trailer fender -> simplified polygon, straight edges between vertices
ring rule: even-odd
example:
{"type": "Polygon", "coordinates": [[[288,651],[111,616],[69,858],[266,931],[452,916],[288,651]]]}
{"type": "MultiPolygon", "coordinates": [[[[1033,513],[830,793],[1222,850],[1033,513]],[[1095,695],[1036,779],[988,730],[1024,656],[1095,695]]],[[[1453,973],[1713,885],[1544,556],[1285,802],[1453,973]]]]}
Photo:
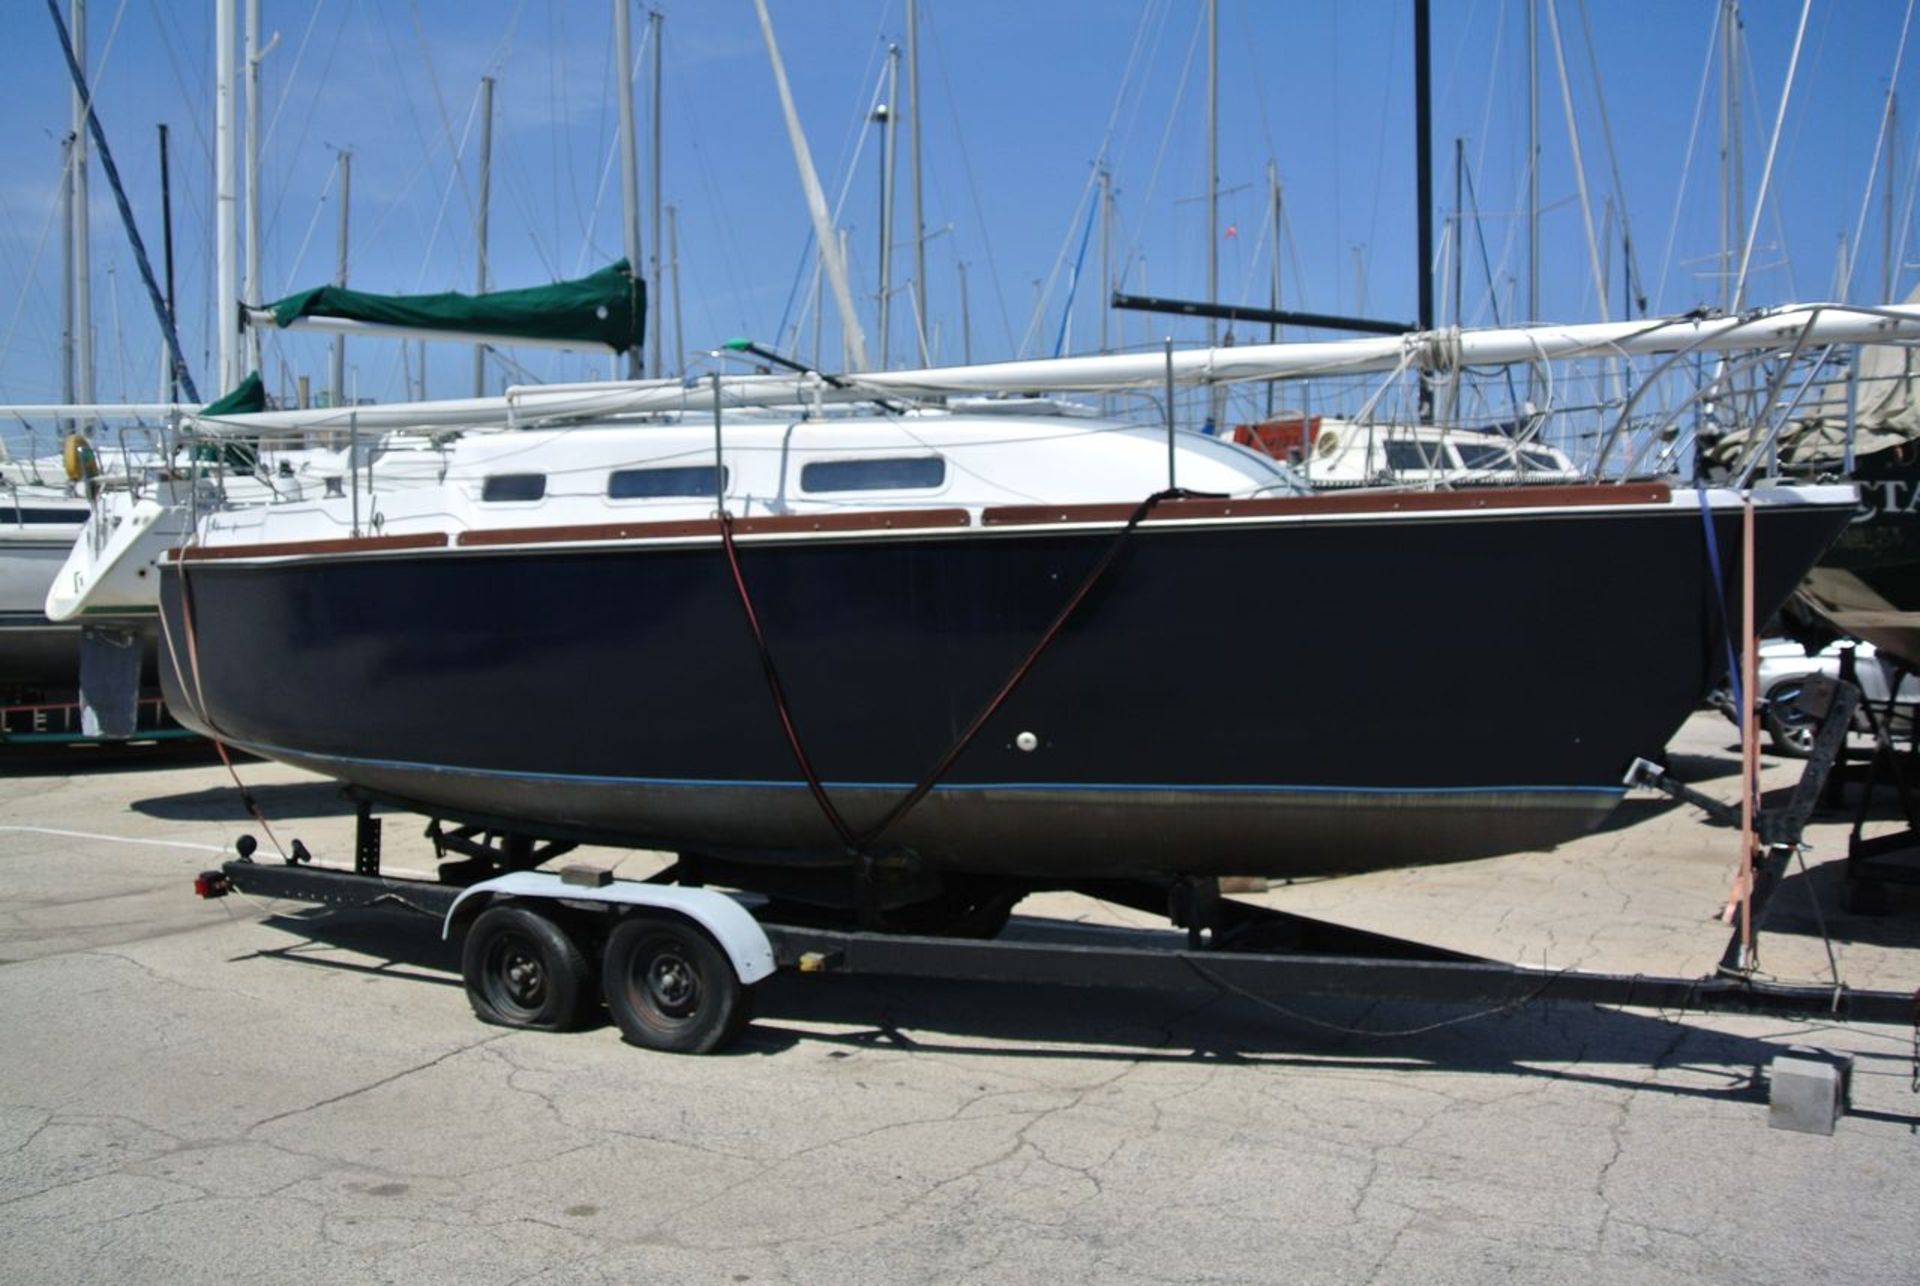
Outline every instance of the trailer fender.
{"type": "Polygon", "coordinates": [[[469,921],[490,904],[502,898],[562,900],[570,902],[597,902],[659,909],[682,915],[704,929],[730,959],[742,984],[750,985],[775,972],[774,950],[762,925],[733,898],[713,890],[619,880],[597,886],[564,883],[558,874],[541,871],[517,871],[477,883],[465,889],[450,907],[443,923],[443,939],[450,938],[456,926],[469,921]]]}

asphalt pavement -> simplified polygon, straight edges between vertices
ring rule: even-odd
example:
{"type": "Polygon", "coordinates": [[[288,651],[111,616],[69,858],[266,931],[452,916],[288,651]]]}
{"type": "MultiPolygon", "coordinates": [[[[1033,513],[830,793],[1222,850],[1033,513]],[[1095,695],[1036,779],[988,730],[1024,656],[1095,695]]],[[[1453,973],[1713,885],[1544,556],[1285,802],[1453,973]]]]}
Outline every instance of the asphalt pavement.
{"type": "MultiPolygon", "coordinates": [[[[503,1031],[474,1021],[458,980],[457,954],[427,922],[394,911],[319,912],[292,904],[193,898],[189,883],[244,831],[266,838],[219,761],[195,752],[101,754],[74,749],[0,760],[0,1276],[7,1281],[559,1281],[1644,1282],[1910,1282],[1920,1259],[1920,1119],[1914,1030],[1544,1005],[1489,1015],[1449,1006],[1170,997],[1118,991],[780,975],[759,988],[756,1021],[730,1052],[689,1058],[634,1050],[609,1025],[562,1036],[503,1031]],[[1854,1105],[1830,1138],[1768,1129],[1766,1067],[1796,1043],[1855,1053],[1854,1105]]],[[[1734,839],[1690,809],[1637,793],[1603,832],[1549,853],[1274,888],[1256,900],[1508,961],[1666,974],[1702,974],[1719,955],[1734,839]]],[[[1920,898],[1877,918],[1846,913],[1838,876],[1849,814],[1830,813],[1810,829],[1809,867],[1783,890],[1760,962],[1770,975],[1816,982],[1836,966],[1853,985],[1920,989],[1920,898]]],[[[348,862],[353,817],[330,783],[251,761],[235,768],[281,845],[299,836],[322,861],[348,862]]],[[[1738,765],[1727,723],[1702,714],[1669,751],[1675,773],[1729,799],[1738,765]]],[[[417,818],[387,818],[388,868],[432,868],[417,818]]],[[[1022,913],[1126,924],[1143,917],[1073,896],[1027,902],[1022,913]]],[[[1784,788],[1798,766],[1769,758],[1767,785],[1784,788]]]]}

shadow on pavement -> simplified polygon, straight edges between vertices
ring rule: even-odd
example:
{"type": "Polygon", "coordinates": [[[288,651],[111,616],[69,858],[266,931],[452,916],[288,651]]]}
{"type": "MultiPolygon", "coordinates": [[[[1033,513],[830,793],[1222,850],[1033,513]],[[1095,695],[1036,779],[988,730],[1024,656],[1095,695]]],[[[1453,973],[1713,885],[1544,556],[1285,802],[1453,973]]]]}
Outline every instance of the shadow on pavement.
{"type": "MultiPolygon", "coordinates": [[[[247,788],[264,814],[272,820],[348,816],[354,812],[354,804],[342,795],[342,787],[333,781],[307,781],[251,785],[247,788]]],[[[247,822],[252,820],[238,791],[230,783],[181,794],[157,796],[134,801],[128,806],[136,813],[168,821],[222,821],[247,822]]]]}

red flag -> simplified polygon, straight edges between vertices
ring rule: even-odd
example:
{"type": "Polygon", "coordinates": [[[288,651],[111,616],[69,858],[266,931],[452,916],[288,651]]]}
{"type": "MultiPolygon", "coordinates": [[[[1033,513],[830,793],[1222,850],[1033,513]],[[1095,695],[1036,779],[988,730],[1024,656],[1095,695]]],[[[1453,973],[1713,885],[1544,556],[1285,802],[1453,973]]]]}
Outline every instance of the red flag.
{"type": "Polygon", "coordinates": [[[1237,238],[1237,224],[1229,224],[1225,231],[1225,238],[1237,238]]]}

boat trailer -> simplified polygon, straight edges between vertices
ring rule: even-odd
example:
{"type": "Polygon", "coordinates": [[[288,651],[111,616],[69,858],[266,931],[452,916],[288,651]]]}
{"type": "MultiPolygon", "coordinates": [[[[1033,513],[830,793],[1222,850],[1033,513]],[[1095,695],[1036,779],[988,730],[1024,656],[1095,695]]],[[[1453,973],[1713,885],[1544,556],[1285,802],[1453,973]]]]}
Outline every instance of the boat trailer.
{"type": "MultiPolygon", "coordinates": [[[[546,870],[573,845],[432,820],[426,832],[443,859],[437,878],[388,876],[381,869],[381,820],[359,799],[353,869],[317,866],[297,839],[283,861],[255,860],[258,844],[242,835],[235,858],[198,876],[195,891],[208,899],[234,892],[343,908],[397,907],[439,920],[445,939],[463,933],[462,973],[470,1001],[480,1019],[503,1026],[556,1030],[591,1022],[602,1004],[629,1042],[655,1050],[703,1054],[731,1042],[750,1018],[753,985],[777,971],[1136,989],[1204,995],[1235,994],[1265,1004],[1307,997],[1410,1001],[1479,1007],[1491,1014],[1538,1001],[1900,1025],[1920,1030],[1920,993],[1772,982],[1755,977],[1742,946],[1753,939],[1736,923],[1719,969],[1696,979],[1509,964],[1320,921],[1224,896],[1217,878],[1121,879],[1047,883],[1164,918],[1186,938],[1022,917],[1017,934],[999,937],[1017,895],[933,933],[891,932],[876,919],[844,913],[836,919],[788,896],[797,873],[742,877],[757,868],[687,855],[643,881],[585,865],[546,870]]],[[[1757,933],[1845,736],[1858,693],[1844,684],[1817,693],[1824,717],[1807,769],[1786,807],[1763,811],[1757,830],[1762,848],[1748,911],[1757,933]]],[[[1796,1112],[1818,1132],[1829,1132],[1845,1098],[1845,1068],[1796,1057],[1818,1107],[1796,1112]]],[[[1640,760],[1628,776],[1729,820],[1732,810],[1640,760]]]]}

